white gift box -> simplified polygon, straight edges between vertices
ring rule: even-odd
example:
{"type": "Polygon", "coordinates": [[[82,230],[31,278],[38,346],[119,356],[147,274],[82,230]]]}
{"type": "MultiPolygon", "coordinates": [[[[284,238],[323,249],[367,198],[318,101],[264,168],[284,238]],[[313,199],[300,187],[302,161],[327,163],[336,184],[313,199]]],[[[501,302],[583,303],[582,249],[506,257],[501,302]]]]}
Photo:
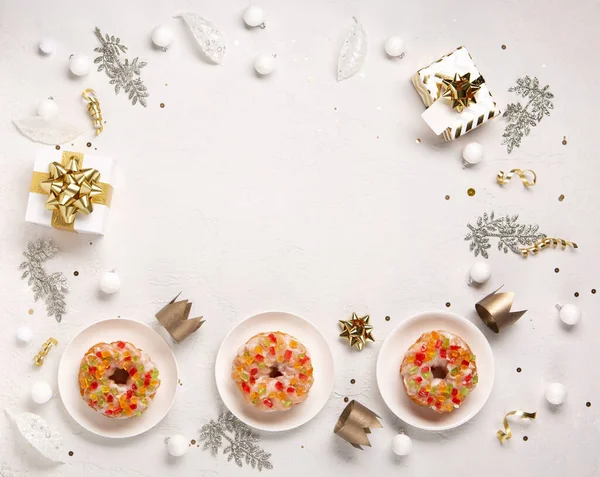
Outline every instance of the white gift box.
{"type": "Polygon", "coordinates": [[[25,221],[45,226],[87,234],[104,235],[110,212],[110,204],[115,176],[116,163],[113,158],[106,156],[100,156],[68,151],[43,149],[38,152],[35,160],[27,207],[25,221]],[[46,209],[46,202],[49,195],[40,189],[40,182],[49,178],[49,164],[56,162],[67,165],[69,160],[74,157],[80,160],[80,169],[95,169],[100,172],[100,185],[103,191],[99,199],[93,198],[93,210],[92,214],[77,213],[73,224],[67,225],[57,217],[58,212],[46,209]]]}
{"type": "Polygon", "coordinates": [[[472,103],[460,113],[453,109],[449,101],[440,98],[445,88],[443,84],[443,78],[452,77],[456,74],[463,75],[470,73],[473,80],[479,77],[480,73],[464,45],[449,53],[430,65],[417,71],[410,79],[428,109],[423,113],[422,117],[436,134],[443,134],[445,141],[451,141],[470,131],[501,114],[501,112],[493,98],[486,83],[482,83],[479,90],[476,94],[476,103],[472,103]]]}

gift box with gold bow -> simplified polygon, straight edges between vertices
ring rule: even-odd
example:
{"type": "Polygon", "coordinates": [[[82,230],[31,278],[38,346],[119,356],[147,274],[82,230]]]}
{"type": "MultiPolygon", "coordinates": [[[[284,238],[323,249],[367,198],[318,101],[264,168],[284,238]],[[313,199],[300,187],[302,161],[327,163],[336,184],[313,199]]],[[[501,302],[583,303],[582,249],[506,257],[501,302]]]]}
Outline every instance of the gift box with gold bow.
{"type": "Polygon", "coordinates": [[[44,149],[39,151],[35,161],[26,214],[26,221],[63,230],[82,233],[103,235],[107,225],[112,197],[116,163],[111,157],[98,156],[76,152],[44,149]]]}
{"type": "Polygon", "coordinates": [[[430,65],[417,71],[410,79],[428,109],[422,114],[423,118],[436,134],[442,134],[445,141],[451,141],[463,135],[501,114],[492,96],[484,79],[479,72],[466,48],[463,45],[430,65]]]}

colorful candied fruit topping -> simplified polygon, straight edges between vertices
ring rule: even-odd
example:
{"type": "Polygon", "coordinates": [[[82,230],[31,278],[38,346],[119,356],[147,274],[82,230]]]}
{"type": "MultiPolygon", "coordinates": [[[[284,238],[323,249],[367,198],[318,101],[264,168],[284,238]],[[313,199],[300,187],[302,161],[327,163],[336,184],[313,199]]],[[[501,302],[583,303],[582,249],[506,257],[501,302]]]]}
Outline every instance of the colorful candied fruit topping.
{"type": "Polygon", "coordinates": [[[270,355],[275,356],[276,354],[275,347],[271,346],[269,349],[269,351],[270,355]]]}
{"type": "Polygon", "coordinates": [[[263,403],[266,407],[271,408],[273,407],[273,403],[271,399],[267,398],[263,400],[263,403]]]}
{"type": "Polygon", "coordinates": [[[292,351],[290,350],[286,350],[284,354],[284,358],[287,362],[288,361],[291,359],[292,355],[292,351]]]}
{"type": "Polygon", "coordinates": [[[271,332],[268,336],[269,340],[273,343],[276,343],[277,341],[277,340],[276,336],[272,333],[271,332]]]}
{"type": "Polygon", "coordinates": [[[263,356],[260,354],[256,354],[254,357],[254,359],[258,362],[262,363],[264,360],[264,356],[263,356]]]}
{"type": "Polygon", "coordinates": [[[251,390],[249,385],[247,383],[243,382],[242,381],[241,386],[244,392],[250,393],[251,390]]]}
{"type": "Polygon", "coordinates": [[[284,386],[282,382],[278,381],[277,381],[275,385],[275,388],[278,390],[282,390],[284,386]]]}

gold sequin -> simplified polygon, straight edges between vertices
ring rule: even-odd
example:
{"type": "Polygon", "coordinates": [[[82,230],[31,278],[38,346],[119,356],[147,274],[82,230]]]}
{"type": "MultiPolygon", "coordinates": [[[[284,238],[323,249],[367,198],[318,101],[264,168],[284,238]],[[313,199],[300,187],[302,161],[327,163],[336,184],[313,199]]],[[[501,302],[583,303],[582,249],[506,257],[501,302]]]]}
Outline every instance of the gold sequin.
{"type": "Polygon", "coordinates": [[[419,138],[417,138],[415,142],[418,144],[422,143],[421,142],[421,139],[419,138]]]}
{"type": "Polygon", "coordinates": [[[29,309],[28,312],[29,315],[33,315],[34,314],[34,310],[33,309],[29,309]]]}
{"type": "Polygon", "coordinates": [[[470,187],[467,191],[468,196],[472,196],[471,197],[475,195],[476,193],[475,189],[471,188],[470,187]]]}
{"type": "Polygon", "coordinates": [[[561,194],[558,199],[558,200],[562,202],[565,198],[566,197],[562,194],[561,194]]]}
{"type": "Polygon", "coordinates": [[[565,137],[564,135],[562,143],[563,145],[567,145],[566,135],[565,137]]]}

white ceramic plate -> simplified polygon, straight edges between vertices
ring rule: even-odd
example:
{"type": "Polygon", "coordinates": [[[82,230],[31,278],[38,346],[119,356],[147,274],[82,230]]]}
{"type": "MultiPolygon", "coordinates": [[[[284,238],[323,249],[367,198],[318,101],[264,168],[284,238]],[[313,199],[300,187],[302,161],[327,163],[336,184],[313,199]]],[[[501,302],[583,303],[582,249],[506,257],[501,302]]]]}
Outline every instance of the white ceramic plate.
{"type": "Polygon", "coordinates": [[[218,390],[224,403],[231,412],[241,420],[254,428],[266,431],[284,431],[298,427],[312,419],[325,405],[332,391],[335,377],[332,353],[323,335],[308,321],[291,313],[279,312],[266,312],[251,317],[237,325],[222,342],[216,361],[215,374],[218,390]],[[232,363],[240,347],[256,334],[271,331],[279,331],[292,335],[307,347],[314,367],[314,383],[306,400],[288,411],[276,412],[260,412],[244,402],[231,377],[232,363]]]}
{"type": "Polygon", "coordinates": [[[495,372],[493,353],[487,340],[476,326],[461,316],[446,311],[436,311],[417,314],[400,323],[385,340],[380,350],[377,362],[377,381],[380,392],[385,402],[395,415],[408,424],[421,429],[438,431],[454,428],[466,422],[478,413],[487,401],[493,387],[495,372]],[[439,414],[426,407],[420,406],[410,400],[405,391],[399,371],[406,350],[425,332],[438,329],[445,330],[461,336],[475,354],[479,380],[476,387],[460,407],[449,413],[439,414]]]}
{"type": "Polygon", "coordinates": [[[168,344],[159,334],[146,324],[137,321],[120,318],[99,321],[86,328],[77,335],[66,348],[61,358],[58,373],[58,386],[61,398],[71,417],[87,430],[100,436],[112,438],[126,438],[138,435],[152,428],[162,420],[173,404],[177,388],[178,373],[176,360],[168,344]],[[79,389],[78,376],[81,359],[91,346],[100,342],[113,342],[119,340],[128,341],[148,354],[159,370],[161,383],[153,401],[148,408],[141,416],[128,419],[110,419],[91,409],[81,397],[79,389]]]}

